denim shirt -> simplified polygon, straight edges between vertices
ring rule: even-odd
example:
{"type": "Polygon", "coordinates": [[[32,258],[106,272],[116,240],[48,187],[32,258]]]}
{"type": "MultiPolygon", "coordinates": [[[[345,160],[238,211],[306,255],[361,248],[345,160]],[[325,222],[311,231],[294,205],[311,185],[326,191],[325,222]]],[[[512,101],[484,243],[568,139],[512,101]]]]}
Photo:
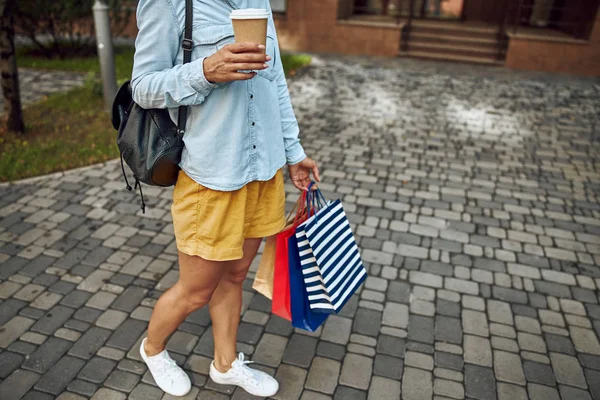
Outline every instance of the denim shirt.
{"type": "Polygon", "coordinates": [[[229,14],[233,8],[270,8],[269,0],[194,0],[193,41],[192,61],[184,65],[182,47],[185,13],[185,0],[140,0],[137,11],[138,34],[136,42],[132,83],[134,101],[144,108],[168,108],[173,122],[177,121],[177,108],[181,105],[190,106],[184,137],[185,146],[180,166],[193,180],[211,189],[225,191],[237,190],[249,182],[270,180],[286,163],[292,165],[301,162],[306,156],[298,138],[299,128],[290,100],[272,15],[269,19],[266,50],[271,59],[266,70],[259,71],[253,79],[217,84],[210,83],[204,76],[203,61],[224,46],[235,42],[229,14]]]}

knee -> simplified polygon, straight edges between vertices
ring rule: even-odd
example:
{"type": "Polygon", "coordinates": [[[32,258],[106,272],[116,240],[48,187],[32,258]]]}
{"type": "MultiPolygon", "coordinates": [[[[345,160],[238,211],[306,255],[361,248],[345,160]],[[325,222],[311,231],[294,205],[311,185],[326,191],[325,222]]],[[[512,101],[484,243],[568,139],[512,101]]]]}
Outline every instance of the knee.
{"type": "Polygon", "coordinates": [[[214,290],[188,290],[182,289],[179,296],[183,305],[184,303],[188,312],[192,312],[198,309],[203,307],[210,302],[214,290]]]}
{"type": "Polygon", "coordinates": [[[241,268],[237,268],[227,272],[224,274],[223,279],[232,284],[237,285],[242,285],[246,278],[249,266],[244,266],[241,268]]]}

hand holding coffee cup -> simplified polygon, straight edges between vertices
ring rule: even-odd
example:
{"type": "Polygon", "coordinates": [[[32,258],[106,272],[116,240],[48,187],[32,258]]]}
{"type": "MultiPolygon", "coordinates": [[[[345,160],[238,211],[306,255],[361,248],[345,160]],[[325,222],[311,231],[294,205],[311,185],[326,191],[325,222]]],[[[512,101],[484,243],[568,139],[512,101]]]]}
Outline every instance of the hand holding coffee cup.
{"type": "Polygon", "coordinates": [[[268,11],[264,9],[244,9],[242,10],[234,10],[230,15],[232,21],[236,43],[225,46],[216,53],[204,59],[204,75],[209,82],[220,83],[251,79],[256,76],[256,72],[239,72],[243,71],[256,71],[268,68],[266,62],[272,59],[266,53],[266,44],[268,17],[268,11]]]}

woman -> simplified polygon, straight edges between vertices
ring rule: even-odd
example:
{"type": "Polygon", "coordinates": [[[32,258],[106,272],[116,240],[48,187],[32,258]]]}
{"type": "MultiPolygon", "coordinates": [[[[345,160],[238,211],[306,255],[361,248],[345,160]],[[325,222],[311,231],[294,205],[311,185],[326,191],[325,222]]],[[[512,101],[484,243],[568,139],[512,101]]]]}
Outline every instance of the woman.
{"type": "Polygon", "coordinates": [[[236,356],[236,340],[242,301],[242,284],[263,238],[278,233],[284,226],[285,198],[281,168],[287,164],[292,182],[300,190],[307,190],[311,172],[319,182],[318,165],[306,156],[298,138],[299,129],[290,101],[272,16],[269,20],[266,47],[255,43],[235,44],[229,13],[236,8],[270,8],[269,0],[193,0],[193,61],[182,66],[182,43],[185,15],[185,0],[140,0],[137,12],[138,29],[132,85],[134,100],[143,108],[169,108],[173,120],[177,121],[177,108],[182,105],[190,106],[185,135],[180,174],[173,193],[172,217],[179,255],[180,280],[158,300],[149,324],[148,335],[142,342],[140,352],[159,387],[167,393],[177,396],[185,395],[191,388],[190,379],[169,356],[165,348],[167,339],[190,313],[208,304],[213,326],[215,351],[209,374],[216,383],[240,386],[253,395],[267,397],[278,391],[278,381],[265,373],[249,368],[242,354],[236,356]]]}

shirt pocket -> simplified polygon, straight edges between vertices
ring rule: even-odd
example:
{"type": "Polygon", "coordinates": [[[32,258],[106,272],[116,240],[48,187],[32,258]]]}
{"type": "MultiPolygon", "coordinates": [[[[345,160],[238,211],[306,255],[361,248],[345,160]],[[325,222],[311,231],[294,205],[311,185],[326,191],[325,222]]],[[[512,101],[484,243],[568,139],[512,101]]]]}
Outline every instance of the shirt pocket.
{"type": "MultiPolygon", "coordinates": [[[[211,56],[225,46],[231,44],[235,43],[233,28],[229,23],[225,25],[212,25],[208,26],[194,27],[193,34],[194,47],[192,53],[192,59],[195,60],[202,58],[211,56]]],[[[276,47],[275,34],[269,25],[267,35],[266,53],[272,58],[267,63],[269,67],[264,70],[259,70],[258,75],[270,81],[274,80],[276,75],[275,70],[276,47]]]]}

